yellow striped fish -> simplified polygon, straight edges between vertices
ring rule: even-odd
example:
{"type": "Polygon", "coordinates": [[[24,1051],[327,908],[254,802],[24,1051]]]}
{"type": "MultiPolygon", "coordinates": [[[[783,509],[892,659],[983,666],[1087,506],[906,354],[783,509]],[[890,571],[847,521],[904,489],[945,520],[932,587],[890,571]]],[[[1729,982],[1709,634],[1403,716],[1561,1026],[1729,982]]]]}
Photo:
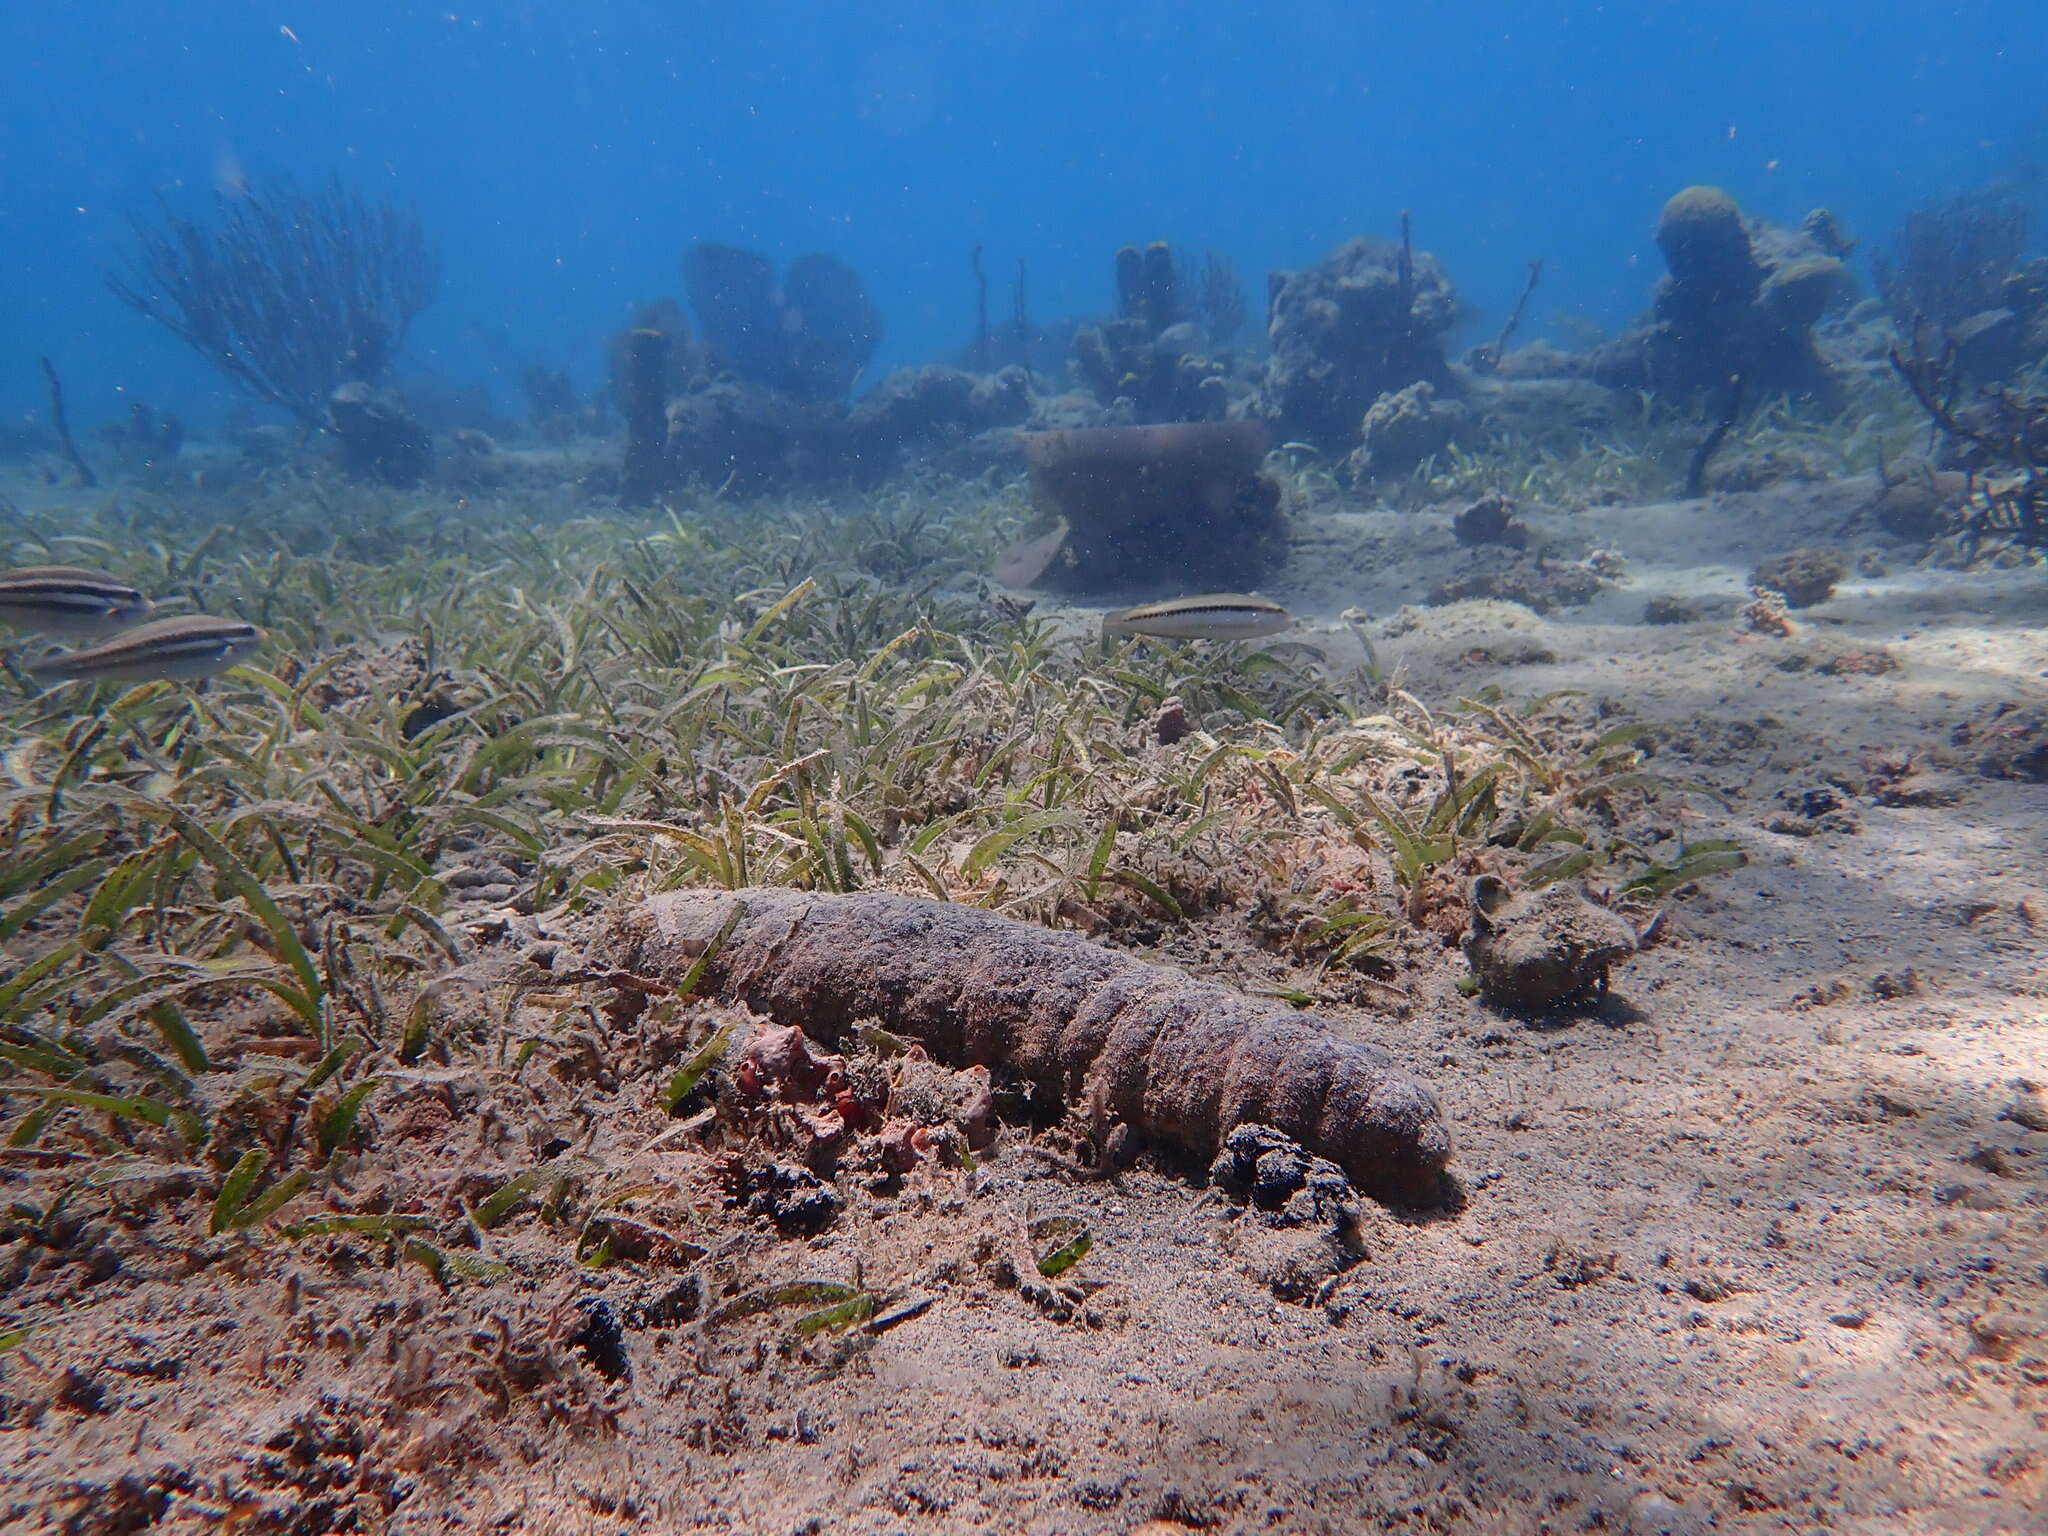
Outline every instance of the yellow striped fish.
{"type": "Polygon", "coordinates": [[[138,590],[101,571],[65,566],[46,566],[0,571],[0,621],[24,630],[70,637],[94,636],[110,633],[150,618],[155,605],[138,590]]]}
{"type": "Polygon", "coordinates": [[[1224,640],[1256,638],[1283,630],[1294,624],[1293,617],[1281,606],[1256,595],[1224,593],[1189,596],[1141,605],[1105,615],[1102,626],[1105,635],[1143,635],[1163,638],[1224,640]]]}
{"type": "Polygon", "coordinates": [[[199,615],[184,615],[157,620],[91,647],[57,652],[30,663],[27,670],[36,678],[104,681],[198,680],[234,665],[264,642],[264,630],[243,621],[199,615]]]}

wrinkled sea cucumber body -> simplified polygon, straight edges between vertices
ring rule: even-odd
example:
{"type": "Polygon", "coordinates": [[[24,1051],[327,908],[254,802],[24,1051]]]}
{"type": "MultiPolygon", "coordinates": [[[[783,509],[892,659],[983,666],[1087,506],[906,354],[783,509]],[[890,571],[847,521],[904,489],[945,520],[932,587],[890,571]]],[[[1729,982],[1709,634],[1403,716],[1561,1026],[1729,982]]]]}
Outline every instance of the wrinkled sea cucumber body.
{"type": "Polygon", "coordinates": [[[1430,1205],[1443,1198],[1450,1141],[1433,1092],[1373,1046],[1344,1039],[1318,1017],[1271,1005],[1067,935],[962,906],[884,894],[831,895],[760,889],[658,894],[619,923],[602,947],[613,964],[678,980],[742,903],[744,915],[712,959],[700,989],[830,1040],[864,1018],[923,1044],[934,1057],[955,1065],[1000,1064],[1079,1105],[1099,1131],[1121,1122],[1154,1140],[1207,1158],[1241,1122],[1268,1123],[1341,1166],[1361,1190],[1387,1200],[1430,1205]]]}

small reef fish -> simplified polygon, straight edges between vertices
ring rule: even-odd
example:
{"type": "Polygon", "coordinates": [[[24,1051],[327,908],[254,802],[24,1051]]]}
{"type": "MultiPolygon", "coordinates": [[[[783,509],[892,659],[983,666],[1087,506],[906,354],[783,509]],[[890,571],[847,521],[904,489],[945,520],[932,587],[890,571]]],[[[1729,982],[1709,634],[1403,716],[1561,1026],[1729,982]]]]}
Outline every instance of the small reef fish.
{"type": "Polygon", "coordinates": [[[21,629],[63,636],[95,636],[110,633],[148,619],[156,606],[139,591],[101,571],[65,566],[47,566],[0,571],[0,621],[21,629]]]}
{"type": "Polygon", "coordinates": [[[91,647],[55,653],[30,663],[27,670],[38,679],[73,679],[96,681],[198,680],[227,669],[255,650],[265,640],[264,630],[243,621],[198,615],[185,615],[157,620],[91,647]]]}
{"type": "Polygon", "coordinates": [[[1226,593],[1197,595],[1140,605],[1104,616],[1102,627],[1105,635],[1142,635],[1162,638],[1224,640],[1256,638],[1286,629],[1295,622],[1287,610],[1265,598],[1245,594],[1226,593]]]}

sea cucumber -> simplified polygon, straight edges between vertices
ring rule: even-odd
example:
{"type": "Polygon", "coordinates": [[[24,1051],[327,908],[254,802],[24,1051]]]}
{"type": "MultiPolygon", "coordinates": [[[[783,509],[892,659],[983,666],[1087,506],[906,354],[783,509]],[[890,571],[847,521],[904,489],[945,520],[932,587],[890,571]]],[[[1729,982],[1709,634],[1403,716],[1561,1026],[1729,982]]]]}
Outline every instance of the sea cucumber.
{"type": "Polygon", "coordinates": [[[1393,1202],[1426,1206],[1445,1200],[1450,1141],[1434,1094],[1377,1048],[1342,1038],[1321,1018],[1254,999],[1067,935],[962,906],[885,894],[827,895],[759,888],[655,895],[621,919],[598,947],[609,961],[643,975],[680,979],[742,905],[741,915],[706,966],[699,990],[794,1025],[830,1044],[859,1020],[876,1021],[953,1065],[998,1064],[1059,1094],[1101,1134],[1122,1123],[1155,1142],[1207,1159],[1239,1123],[1269,1124],[1338,1164],[1362,1192],[1393,1202]]]}

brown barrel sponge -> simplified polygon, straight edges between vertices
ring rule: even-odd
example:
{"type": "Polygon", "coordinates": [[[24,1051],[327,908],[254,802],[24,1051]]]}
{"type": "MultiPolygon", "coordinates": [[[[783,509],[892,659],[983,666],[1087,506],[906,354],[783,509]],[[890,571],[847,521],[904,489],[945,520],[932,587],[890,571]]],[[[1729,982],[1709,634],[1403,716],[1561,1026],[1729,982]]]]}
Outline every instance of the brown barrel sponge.
{"type": "Polygon", "coordinates": [[[679,979],[742,904],[743,914],[708,966],[699,988],[832,1041],[857,1020],[874,1019],[952,1065],[999,1064],[1060,1094],[1101,1132],[1120,1122],[1154,1140],[1207,1160],[1241,1122],[1270,1124],[1343,1168],[1361,1191],[1391,1201],[1427,1206],[1445,1199],[1450,1140],[1434,1094],[1377,1048],[1342,1038],[1317,1016],[1270,1005],[1058,932],[961,906],[884,894],[831,895],[758,889],[658,894],[617,924],[599,946],[605,960],[637,972],[679,979]]]}

